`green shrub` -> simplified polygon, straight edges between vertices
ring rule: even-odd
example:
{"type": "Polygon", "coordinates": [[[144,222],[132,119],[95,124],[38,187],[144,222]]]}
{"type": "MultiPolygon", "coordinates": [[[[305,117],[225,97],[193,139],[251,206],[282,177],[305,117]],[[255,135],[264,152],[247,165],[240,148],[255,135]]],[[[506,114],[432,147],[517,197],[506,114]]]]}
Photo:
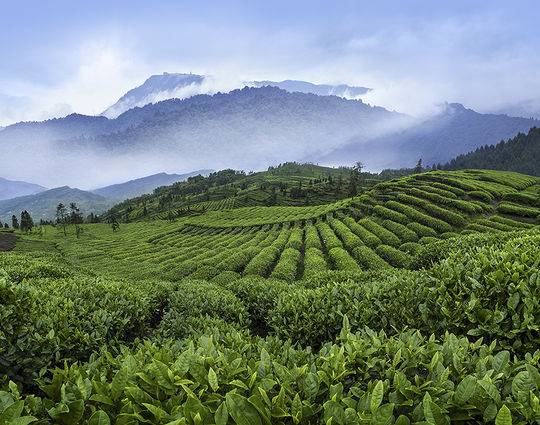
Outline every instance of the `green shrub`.
{"type": "Polygon", "coordinates": [[[330,259],[332,263],[337,270],[354,271],[360,269],[358,265],[354,259],[350,255],[347,251],[340,247],[336,247],[331,249],[328,253],[330,259]]]}
{"type": "Polygon", "coordinates": [[[213,317],[228,323],[233,323],[244,325],[248,316],[245,306],[232,292],[214,283],[194,280],[186,280],[176,285],[175,289],[169,296],[168,307],[156,332],[160,337],[185,338],[195,329],[200,329],[197,321],[202,317],[213,317]]]}
{"type": "Polygon", "coordinates": [[[310,224],[306,225],[305,232],[305,246],[306,250],[310,248],[315,248],[320,250],[322,249],[322,245],[317,229],[314,225],[310,223],[310,224]]]}
{"type": "Polygon", "coordinates": [[[451,231],[452,229],[451,225],[446,222],[428,215],[415,209],[415,208],[393,201],[387,201],[386,206],[390,208],[401,212],[406,215],[412,220],[418,222],[431,228],[439,232],[444,232],[451,231]]]}
{"type": "Polygon", "coordinates": [[[327,251],[331,250],[333,248],[340,247],[341,249],[342,244],[338,237],[335,234],[331,227],[325,222],[320,221],[316,223],[316,227],[319,233],[321,239],[327,251]]]}
{"type": "Polygon", "coordinates": [[[410,222],[412,223],[407,224],[407,228],[408,228],[416,233],[417,235],[421,237],[426,236],[436,237],[437,236],[437,232],[433,229],[431,227],[425,226],[419,223],[414,222],[410,222]]]}
{"type": "Polygon", "coordinates": [[[507,201],[515,203],[522,204],[534,207],[540,207],[540,196],[533,194],[525,193],[521,192],[521,193],[515,192],[517,193],[509,193],[504,195],[502,199],[505,201],[507,201]]]}
{"type": "Polygon", "coordinates": [[[329,269],[323,253],[319,249],[311,247],[307,249],[305,253],[304,260],[304,279],[318,273],[323,272],[329,269]]]}
{"type": "Polygon", "coordinates": [[[390,209],[383,206],[378,205],[373,208],[373,212],[381,218],[390,220],[394,222],[400,223],[405,225],[410,221],[407,216],[399,212],[390,209]]]}
{"type": "Polygon", "coordinates": [[[390,231],[386,229],[372,220],[367,218],[359,220],[359,224],[369,231],[374,234],[380,239],[382,243],[393,246],[398,246],[402,243],[398,237],[390,231]]]}
{"type": "Polygon", "coordinates": [[[475,191],[468,192],[467,195],[472,198],[477,199],[483,202],[487,203],[491,203],[494,199],[494,198],[490,193],[483,191],[477,190],[473,190],[475,191]]]}
{"type": "Polygon", "coordinates": [[[380,244],[381,240],[375,235],[352,219],[351,217],[346,217],[343,221],[345,225],[347,225],[351,230],[354,233],[360,238],[363,243],[372,248],[380,244]]]}
{"type": "Polygon", "coordinates": [[[397,199],[405,204],[414,205],[418,206],[425,210],[428,214],[444,221],[452,225],[462,227],[466,225],[467,221],[465,217],[458,213],[437,206],[431,202],[412,196],[404,194],[398,194],[397,199]]]}
{"type": "Polygon", "coordinates": [[[255,276],[248,276],[235,281],[230,281],[223,284],[223,286],[235,294],[237,298],[241,300],[247,310],[251,328],[253,332],[260,335],[268,333],[268,325],[270,318],[270,313],[274,308],[279,297],[294,290],[295,286],[279,280],[271,279],[267,279],[255,276]]]}
{"type": "Polygon", "coordinates": [[[300,252],[296,249],[290,248],[284,248],[286,249],[282,252],[278,262],[272,272],[271,277],[277,279],[291,281],[295,279],[297,275],[299,262],[301,256],[300,252]]]}
{"type": "Polygon", "coordinates": [[[377,254],[391,265],[395,267],[404,268],[408,267],[412,260],[410,256],[396,248],[386,245],[380,245],[375,250],[377,254]]]}
{"type": "Polygon", "coordinates": [[[521,206],[505,202],[503,202],[498,205],[497,210],[500,213],[522,217],[526,217],[535,218],[540,214],[540,208],[526,207],[521,206]]]}
{"type": "Polygon", "coordinates": [[[379,270],[384,269],[390,267],[389,264],[380,257],[370,248],[366,246],[359,246],[353,250],[352,254],[355,260],[359,263],[361,267],[367,270],[379,270]]]}
{"type": "Polygon", "coordinates": [[[398,223],[388,220],[384,220],[381,224],[387,229],[397,236],[401,241],[410,242],[414,242],[418,240],[418,235],[414,231],[402,224],[398,223]]]}
{"type": "Polygon", "coordinates": [[[362,240],[347,227],[344,223],[337,219],[333,219],[328,222],[337,236],[338,235],[344,246],[349,250],[351,250],[358,246],[363,245],[362,240]]]}
{"type": "Polygon", "coordinates": [[[415,256],[421,252],[423,248],[424,247],[420,244],[415,242],[406,242],[400,246],[400,250],[409,254],[415,256]]]}
{"type": "MultiPolygon", "coordinates": [[[[21,411],[36,417],[63,423],[117,423],[134,416],[137,422],[160,423],[180,422],[191,423],[191,418],[201,418],[201,423],[219,423],[258,424],[283,422],[283,417],[294,418],[299,423],[449,423],[465,419],[467,423],[505,422],[534,423],[537,419],[538,370],[532,359],[521,359],[474,340],[448,333],[440,339],[426,337],[416,331],[406,331],[394,336],[368,330],[355,334],[348,333],[346,325],[338,342],[324,345],[318,353],[293,348],[287,343],[274,338],[254,339],[238,332],[216,333],[212,336],[204,335],[186,345],[167,343],[160,347],[148,343],[123,352],[117,356],[105,351],[88,363],[54,370],[52,379],[44,379],[41,384],[44,400],[23,399],[21,411]]],[[[2,400],[8,404],[20,397],[2,393],[2,400]]]]}

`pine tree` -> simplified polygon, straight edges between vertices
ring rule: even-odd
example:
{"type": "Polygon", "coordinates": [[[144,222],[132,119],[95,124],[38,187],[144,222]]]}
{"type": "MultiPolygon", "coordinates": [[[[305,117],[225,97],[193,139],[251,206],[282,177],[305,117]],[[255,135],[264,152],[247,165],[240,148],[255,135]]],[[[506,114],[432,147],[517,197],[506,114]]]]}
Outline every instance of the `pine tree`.
{"type": "Polygon", "coordinates": [[[422,173],[423,171],[422,159],[420,158],[417,163],[413,171],[416,174],[422,173]]]}
{"type": "Polygon", "coordinates": [[[63,228],[64,236],[66,235],[67,215],[67,213],[65,205],[61,203],[60,202],[57,206],[56,211],[56,223],[61,225],[63,228]]]}
{"type": "Polygon", "coordinates": [[[12,228],[15,229],[19,229],[19,223],[17,217],[14,215],[12,215],[12,228]]]}
{"type": "Polygon", "coordinates": [[[31,231],[34,226],[34,222],[29,213],[26,210],[21,212],[20,226],[20,230],[27,232],[31,231]]]}
{"type": "Polygon", "coordinates": [[[79,225],[83,223],[83,216],[76,204],[76,203],[71,202],[73,203],[70,203],[70,211],[69,220],[71,224],[75,226],[75,230],[76,236],[78,239],[82,231],[82,229],[79,225]]]}

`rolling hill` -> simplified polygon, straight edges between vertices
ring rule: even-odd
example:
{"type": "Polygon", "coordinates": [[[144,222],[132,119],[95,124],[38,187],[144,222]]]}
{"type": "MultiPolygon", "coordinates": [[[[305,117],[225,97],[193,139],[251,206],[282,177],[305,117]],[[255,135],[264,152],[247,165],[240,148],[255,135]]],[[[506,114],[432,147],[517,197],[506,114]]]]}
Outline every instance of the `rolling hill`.
{"type": "Polygon", "coordinates": [[[481,169],[489,169],[515,171],[531,175],[540,176],[540,128],[534,127],[527,134],[521,133],[512,139],[506,141],[502,141],[496,145],[484,146],[466,154],[458,156],[446,164],[441,167],[447,170],[472,168],[481,169]]]}
{"type": "MultiPolygon", "coordinates": [[[[345,167],[335,168],[303,163],[285,163],[262,172],[250,173],[229,169],[211,173],[205,178],[199,176],[190,178],[186,181],[158,188],[151,194],[129,199],[114,206],[105,215],[113,214],[124,221],[145,220],[159,218],[174,218],[189,215],[197,215],[211,210],[232,209],[240,207],[269,206],[277,205],[288,206],[296,206],[319,205],[340,200],[350,195],[351,190],[350,181],[351,169],[345,167]]],[[[354,191],[360,191],[381,180],[379,176],[362,172],[362,181],[355,185],[354,191]]]]}
{"type": "Polygon", "coordinates": [[[36,194],[19,197],[0,201],[0,219],[4,222],[10,222],[12,215],[20,216],[21,211],[27,210],[30,214],[36,223],[41,219],[46,220],[54,219],[57,204],[62,203],[67,206],[70,202],[75,202],[85,216],[90,213],[100,214],[105,211],[113,205],[114,201],[109,200],[100,195],[74,188],[65,186],[43,191],[36,194]]]}
{"type": "MultiPolygon", "coordinates": [[[[15,423],[50,422],[53,415],[66,423],[123,423],[128,415],[150,424],[183,422],[232,424],[321,423],[390,423],[400,424],[421,423],[534,423],[537,417],[538,297],[538,262],[540,207],[528,203],[540,187],[538,178],[517,173],[488,170],[461,170],[420,173],[377,184],[359,196],[315,206],[259,206],[209,212],[196,216],[122,224],[117,229],[103,222],[60,229],[45,225],[40,231],[0,233],[0,248],[13,251],[0,254],[0,304],[4,318],[1,379],[11,383],[2,399],[15,423]]],[[[299,173],[293,163],[280,173],[299,173]]]]}
{"type": "Polygon", "coordinates": [[[92,190],[93,193],[103,196],[103,197],[119,201],[140,196],[144,194],[152,193],[155,189],[161,186],[171,185],[171,184],[184,181],[190,177],[200,175],[205,176],[212,172],[212,170],[198,170],[196,171],[184,174],[174,174],[160,173],[132,180],[122,183],[112,185],[92,190]]]}
{"type": "Polygon", "coordinates": [[[0,177],[0,200],[10,199],[16,197],[35,194],[46,190],[46,188],[42,186],[35,184],[22,181],[16,181],[10,180],[0,177]]]}

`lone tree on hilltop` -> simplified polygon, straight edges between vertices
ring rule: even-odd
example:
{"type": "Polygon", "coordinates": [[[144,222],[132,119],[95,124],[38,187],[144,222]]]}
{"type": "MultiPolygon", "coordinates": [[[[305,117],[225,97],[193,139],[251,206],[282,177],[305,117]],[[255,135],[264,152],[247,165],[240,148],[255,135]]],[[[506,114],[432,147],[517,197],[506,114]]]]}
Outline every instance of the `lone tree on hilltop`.
{"type": "Polygon", "coordinates": [[[64,235],[66,235],[66,227],[68,215],[67,217],[67,211],[65,206],[63,203],[59,203],[56,208],[56,223],[61,225],[63,228],[64,235]]]}
{"type": "Polygon", "coordinates": [[[115,232],[119,229],[120,225],[117,218],[115,214],[111,214],[108,218],[107,221],[108,223],[111,227],[113,231],[114,232],[115,232]]]}
{"type": "Polygon", "coordinates": [[[69,219],[70,223],[74,225],[77,238],[80,236],[82,229],[80,225],[81,224],[83,223],[83,216],[76,204],[76,203],[71,202],[69,208],[70,206],[70,212],[69,219]]]}
{"type": "Polygon", "coordinates": [[[413,171],[414,171],[415,174],[421,173],[423,172],[423,168],[422,159],[420,158],[417,163],[413,171]]]}
{"type": "Polygon", "coordinates": [[[21,230],[27,232],[31,231],[34,226],[34,223],[32,218],[29,213],[25,210],[21,212],[20,227],[21,230]]]}

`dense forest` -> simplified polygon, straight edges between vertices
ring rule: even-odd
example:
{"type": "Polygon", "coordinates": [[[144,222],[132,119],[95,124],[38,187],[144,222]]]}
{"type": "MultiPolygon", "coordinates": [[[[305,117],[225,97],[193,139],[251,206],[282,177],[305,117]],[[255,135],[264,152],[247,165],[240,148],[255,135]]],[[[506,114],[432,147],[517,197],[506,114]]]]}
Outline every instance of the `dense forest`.
{"type": "Polygon", "coordinates": [[[489,169],[513,171],[519,172],[531,175],[540,176],[540,128],[534,127],[526,134],[520,133],[514,138],[506,141],[502,141],[495,145],[486,145],[479,148],[472,152],[458,156],[446,164],[441,168],[448,170],[474,168],[479,169],[489,169]]]}

